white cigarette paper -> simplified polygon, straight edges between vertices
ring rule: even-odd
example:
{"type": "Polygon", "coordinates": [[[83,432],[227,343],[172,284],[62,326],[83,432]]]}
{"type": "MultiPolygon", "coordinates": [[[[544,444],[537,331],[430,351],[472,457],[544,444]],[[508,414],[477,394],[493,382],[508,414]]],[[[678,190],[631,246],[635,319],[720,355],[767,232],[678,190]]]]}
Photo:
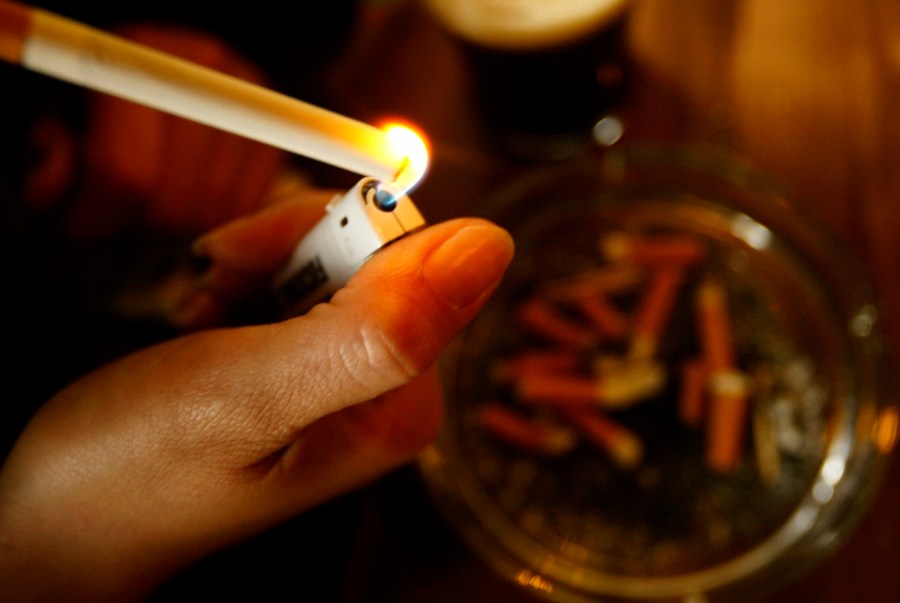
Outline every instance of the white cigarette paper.
{"type": "Polygon", "coordinates": [[[22,47],[21,64],[31,70],[92,89],[107,93],[364,175],[396,183],[404,189],[410,188],[423,175],[406,173],[409,160],[404,151],[391,143],[385,132],[373,126],[171,56],[38,9],[32,9],[30,31],[22,47]]]}

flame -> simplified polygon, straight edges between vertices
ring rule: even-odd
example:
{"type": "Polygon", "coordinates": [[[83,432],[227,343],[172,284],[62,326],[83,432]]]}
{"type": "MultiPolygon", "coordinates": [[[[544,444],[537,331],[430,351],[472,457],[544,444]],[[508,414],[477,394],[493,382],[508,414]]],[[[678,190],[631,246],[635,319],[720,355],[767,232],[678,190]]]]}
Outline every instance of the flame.
{"type": "Polygon", "coordinates": [[[414,125],[396,120],[384,121],[381,128],[386,134],[388,140],[392,147],[406,158],[406,162],[396,176],[394,183],[405,192],[412,190],[421,180],[428,170],[430,157],[429,145],[424,135],[414,125]]]}

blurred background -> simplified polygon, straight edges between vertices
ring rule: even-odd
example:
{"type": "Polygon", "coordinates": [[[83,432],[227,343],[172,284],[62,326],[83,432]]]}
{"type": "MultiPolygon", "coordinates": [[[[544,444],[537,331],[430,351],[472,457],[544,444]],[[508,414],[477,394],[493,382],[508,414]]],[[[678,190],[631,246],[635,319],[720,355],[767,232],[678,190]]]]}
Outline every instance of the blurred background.
{"type": "MultiPolygon", "coordinates": [[[[469,4],[411,0],[333,1],[299,6],[260,3],[189,20],[183,3],[154,3],[145,10],[96,8],[47,7],[104,27],[123,19],[161,19],[206,29],[223,36],[270,75],[274,88],[368,122],[397,114],[420,126],[431,142],[433,166],[413,197],[430,222],[465,214],[484,215],[493,192],[531,171],[629,144],[651,142],[698,144],[737,153],[787,187],[799,215],[824,224],[860,258],[874,286],[889,349],[900,343],[900,147],[900,4],[889,0],[830,2],[823,0],[633,0],[612,5],[574,37],[588,42],[571,52],[588,59],[586,72],[572,56],[554,55],[555,37],[539,40],[491,30],[484,15],[474,18],[475,28],[458,11],[469,4]],[[511,44],[518,49],[513,63],[506,55],[511,44]],[[518,77],[523,70],[533,75],[524,85],[518,77]]],[[[474,556],[436,509],[415,467],[409,467],[200,563],[165,585],[152,600],[168,601],[190,596],[212,600],[375,602],[535,601],[537,596],[500,578],[474,556]]],[[[849,541],[806,577],[761,601],[892,602],[900,591],[900,470],[894,462],[874,503],[849,541]]],[[[312,181],[328,187],[351,185],[356,177],[296,159],[312,181]]],[[[77,97],[68,105],[46,89],[56,85],[6,72],[39,97],[56,99],[77,120],[77,97]]],[[[47,107],[6,96],[7,114],[33,115],[47,107]]],[[[129,332],[133,339],[106,347],[109,353],[160,335],[138,328],[129,332]]],[[[4,166],[24,160],[7,145],[4,166]]],[[[24,120],[4,125],[10,135],[21,134],[24,120]]],[[[60,379],[82,367],[65,367],[60,379]]]]}

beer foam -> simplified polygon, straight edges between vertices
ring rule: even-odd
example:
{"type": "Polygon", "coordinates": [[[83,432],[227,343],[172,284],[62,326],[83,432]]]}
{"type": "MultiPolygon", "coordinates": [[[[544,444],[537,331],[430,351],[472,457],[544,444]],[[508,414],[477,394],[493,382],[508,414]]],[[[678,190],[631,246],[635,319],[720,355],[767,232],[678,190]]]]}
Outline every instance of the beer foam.
{"type": "Polygon", "coordinates": [[[600,29],[619,15],[628,4],[627,0],[423,0],[433,15],[450,31],[472,43],[499,49],[520,50],[536,49],[563,44],[586,36],[600,29]]]}

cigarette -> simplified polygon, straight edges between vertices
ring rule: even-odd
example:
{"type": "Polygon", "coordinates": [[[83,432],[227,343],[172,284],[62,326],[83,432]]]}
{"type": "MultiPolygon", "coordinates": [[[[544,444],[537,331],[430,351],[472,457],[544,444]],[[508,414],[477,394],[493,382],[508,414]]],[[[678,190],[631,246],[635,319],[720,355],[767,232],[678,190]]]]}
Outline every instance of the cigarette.
{"type": "Polygon", "coordinates": [[[708,375],[706,364],[701,359],[690,359],[683,362],[681,368],[681,383],[678,408],[680,418],[683,424],[692,427],[699,427],[703,421],[706,399],[708,375]]]}
{"type": "Polygon", "coordinates": [[[629,366],[635,364],[635,361],[629,359],[613,353],[606,353],[598,355],[593,358],[592,365],[594,375],[605,376],[618,373],[624,370],[629,366]]]}
{"type": "Polygon", "coordinates": [[[525,326],[545,338],[562,346],[583,349],[593,346],[597,340],[596,335],[583,325],[579,324],[568,318],[553,305],[543,298],[534,296],[530,298],[523,303],[519,310],[519,317],[525,326]]]}
{"type": "Polygon", "coordinates": [[[709,429],[706,454],[708,465],[718,471],[726,472],[735,468],[739,462],[742,454],[744,437],[744,430],[748,408],[747,381],[743,374],[736,371],[719,371],[711,375],[710,382],[711,403],[708,418],[709,429]]]}
{"type": "Polygon", "coordinates": [[[735,354],[730,319],[728,315],[725,289],[721,282],[707,277],[699,286],[696,293],[696,304],[702,353],[709,372],[711,404],[709,409],[706,454],[708,464],[716,471],[729,471],[737,465],[741,458],[747,410],[747,378],[735,369],[735,354]]]}
{"type": "Polygon", "coordinates": [[[525,416],[498,402],[490,402],[478,407],[477,418],[479,425],[494,437],[526,451],[558,456],[571,451],[577,443],[578,437],[572,430],[560,425],[525,416]]]}
{"type": "Polygon", "coordinates": [[[363,175],[394,183],[405,192],[410,190],[427,170],[427,149],[407,147],[409,137],[399,142],[387,131],[106,33],[40,9],[0,0],[0,59],[64,81],[109,94],[308,157],[363,175]]]}
{"type": "Polygon", "coordinates": [[[513,382],[530,373],[550,373],[559,372],[570,373],[577,370],[581,361],[579,354],[570,349],[552,350],[535,350],[523,352],[513,357],[496,361],[491,368],[491,376],[495,381],[503,383],[513,382]]]}
{"type": "Polygon", "coordinates": [[[548,299],[555,301],[568,301],[600,294],[611,294],[627,290],[638,284],[643,278],[640,271],[631,266],[617,265],[590,270],[575,276],[551,281],[541,287],[541,294],[548,299]]]}
{"type": "Polygon", "coordinates": [[[610,302],[606,295],[600,293],[577,299],[574,303],[576,307],[586,318],[604,334],[616,339],[620,339],[626,336],[630,329],[630,322],[627,316],[610,302]]]}
{"type": "Polygon", "coordinates": [[[622,262],[640,265],[671,265],[676,264],[684,267],[696,264],[705,258],[707,253],[705,245],[700,241],[686,235],[637,235],[621,232],[614,232],[606,235],[600,239],[600,249],[607,258],[614,262],[622,262]]]}
{"type": "Polygon", "coordinates": [[[735,363],[735,357],[731,323],[727,310],[726,293],[723,285],[717,280],[707,277],[698,287],[696,293],[696,305],[702,350],[712,372],[732,370],[735,363]]]}
{"type": "Polygon", "coordinates": [[[598,406],[614,409],[625,408],[659,393],[665,384],[666,375],[665,370],[658,362],[628,362],[615,372],[598,376],[556,373],[525,373],[515,383],[517,399],[524,403],[537,406],[598,406]]]}
{"type": "Polygon", "coordinates": [[[782,464],[776,428],[771,417],[765,412],[758,411],[753,413],[753,437],[756,462],[761,480],[768,485],[777,484],[782,474],[782,464]]]}
{"type": "Polygon", "coordinates": [[[559,410],[562,417],[572,423],[576,430],[593,443],[608,453],[613,461],[623,469],[632,469],[640,463],[644,454],[644,447],[639,437],[633,432],[617,422],[594,410],[588,409],[567,407],[559,410]]]}
{"type": "Polygon", "coordinates": [[[650,282],[635,316],[633,330],[633,336],[630,353],[633,358],[650,358],[654,356],[666,325],[671,314],[684,276],[683,270],[677,266],[665,266],[654,271],[650,282]]]}

